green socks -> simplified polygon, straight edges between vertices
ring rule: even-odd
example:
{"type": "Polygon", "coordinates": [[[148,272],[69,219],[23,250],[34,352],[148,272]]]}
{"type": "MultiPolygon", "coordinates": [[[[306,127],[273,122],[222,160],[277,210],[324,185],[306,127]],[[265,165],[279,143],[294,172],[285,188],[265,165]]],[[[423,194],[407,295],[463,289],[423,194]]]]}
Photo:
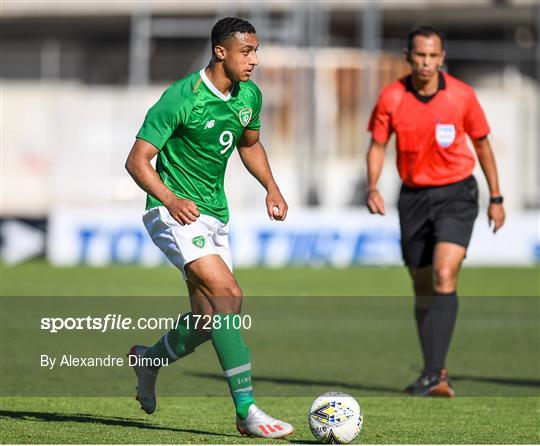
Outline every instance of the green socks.
{"type": "MultiPolygon", "coordinates": [[[[244,343],[239,328],[235,328],[225,323],[222,318],[220,328],[212,328],[212,342],[218,356],[221,365],[228,383],[238,416],[243,420],[247,417],[249,408],[255,401],[253,395],[251,380],[251,354],[250,350],[244,343]]],[[[224,318],[227,314],[215,315],[224,318]]]]}
{"type": "MultiPolygon", "coordinates": [[[[213,317],[221,317],[221,324],[215,324],[211,333],[211,339],[228,383],[238,416],[242,419],[246,418],[250,407],[255,401],[253,395],[251,380],[251,351],[244,343],[239,328],[235,328],[226,323],[224,317],[233,315],[221,314],[213,317]]],[[[169,364],[192,353],[197,347],[210,339],[210,337],[194,329],[194,322],[192,312],[182,316],[177,327],[172,329],[167,333],[153,346],[148,349],[144,356],[147,358],[167,360],[169,364]]],[[[148,367],[155,370],[159,368],[148,367]]]]}
{"type": "Polygon", "coordinates": [[[195,323],[192,313],[188,313],[181,316],[176,327],[167,332],[156,344],[148,349],[144,356],[145,358],[160,359],[167,359],[169,364],[194,352],[195,348],[202,344],[210,339],[210,337],[202,333],[194,328],[195,323]]]}

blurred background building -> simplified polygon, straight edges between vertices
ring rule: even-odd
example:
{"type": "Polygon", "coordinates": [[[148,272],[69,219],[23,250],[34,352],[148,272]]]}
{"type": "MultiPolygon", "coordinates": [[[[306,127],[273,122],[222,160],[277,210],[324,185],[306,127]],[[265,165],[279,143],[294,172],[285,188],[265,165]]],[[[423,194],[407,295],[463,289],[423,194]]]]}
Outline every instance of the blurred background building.
{"type": "MultiPolygon", "coordinates": [[[[237,157],[231,157],[227,178],[228,195],[233,213],[232,228],[252,236],[234,237],[239,265],[305,263],[310,264],[399,263],[397,220],[393,213],[386,220],[368,216],[363,211],[366,181],[364,161],[370,138],[365,127],[380,88],[408,72],[403,55],[407,33],[415,25],[432,24],[448,35],[446,71],[475,87],[490,123],[509,220],[499,238],[489,238],[482,210],[469,258],[478,263],[534,263],[540,260],[539,224],[540,104],[540,2],[511,0],[421,1],[250,1],[103,2],[3,1],[0,34],[2,93],[2,182],[3,260],[17,262],[45,248],[33,227],[48,228],[47,257],[56,264],[126,262],[157,263],[139,220],[145,197],[124,170],[124,163],[146,111],[169,83],[205,66],[210,58],[209,34],[212,26],[221,16],[238,15],[254,23],[261,42],[260,63],[254,78],[263,92],[262,137],[278,181],[291,207],[291,221],[275,230],[264,223],[263,190],[250,178],[237,157]]],[[[395,204],[400,183],[394,165],[394,147],[391,141],[380,187],[390,207],[395,204]]],[[[481,206],[487,205],[487,188],[480,170],[481,206]]]]}

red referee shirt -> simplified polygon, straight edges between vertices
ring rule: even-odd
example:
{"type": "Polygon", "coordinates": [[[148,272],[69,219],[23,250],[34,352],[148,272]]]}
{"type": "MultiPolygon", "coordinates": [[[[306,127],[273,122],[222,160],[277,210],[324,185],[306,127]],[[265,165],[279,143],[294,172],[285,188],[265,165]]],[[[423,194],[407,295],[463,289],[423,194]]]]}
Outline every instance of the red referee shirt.
{"type": "Polygon", "coordinates": [[[482,109],[472,88],[464,83],[446,73],[439,72],[439,87],[435,96],[423,97],[415,93],[410,76],[397,80],[383,89],[371,116],[368,128],[374,140],[385,144],[394,130],[397,136],[397,167],[402,181],[407,185],[413,187],[431,186],[451,184],[464,179],[471,175],[475,165],[475,158],[466,141],[466,135],[474,139],[485,137],[491,132],[482,109]]]}

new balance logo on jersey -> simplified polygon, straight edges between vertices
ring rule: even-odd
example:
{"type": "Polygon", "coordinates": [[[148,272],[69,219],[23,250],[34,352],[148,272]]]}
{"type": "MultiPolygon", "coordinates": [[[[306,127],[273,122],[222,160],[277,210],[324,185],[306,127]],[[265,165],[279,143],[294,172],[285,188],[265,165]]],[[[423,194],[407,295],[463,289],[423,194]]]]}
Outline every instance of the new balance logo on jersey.
{"type": "Polygon", "coordinates": [[[207,129],[213,128],[215,124],[215,120],[210,120],[208,121],[207,121],[204,128],[207,129]]]}

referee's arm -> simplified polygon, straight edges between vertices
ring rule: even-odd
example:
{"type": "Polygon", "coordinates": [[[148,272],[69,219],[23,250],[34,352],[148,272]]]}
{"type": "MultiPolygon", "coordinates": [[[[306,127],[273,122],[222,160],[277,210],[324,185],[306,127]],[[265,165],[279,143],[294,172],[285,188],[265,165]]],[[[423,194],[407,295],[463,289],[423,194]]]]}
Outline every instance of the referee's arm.
{"type": "Polygon", "coordinates": [[[377,185],[384,163],[385,151],[386,143],[382,143],[372,139],[370,147],[367,154],[368,193],[367,200],[367,207],[372,214],[376,214],[385,215],[384,199],[377,189],[377,185]]]}
{"type": "MultiPolygon", "coordinates": [[[[473,139],[473,143],[477,154],[480,165],[487,181],[490,194],[490,197],[500,197],[501,195],[499,185],[498,174],[494,154],[487,136],[482,138],[473,139]]],[[[502,203],[490,203],[487,214],[489,226],[493,221],[493,233],[497,232],[503,225],[505,220],[505,212],[502,203]]]]}

